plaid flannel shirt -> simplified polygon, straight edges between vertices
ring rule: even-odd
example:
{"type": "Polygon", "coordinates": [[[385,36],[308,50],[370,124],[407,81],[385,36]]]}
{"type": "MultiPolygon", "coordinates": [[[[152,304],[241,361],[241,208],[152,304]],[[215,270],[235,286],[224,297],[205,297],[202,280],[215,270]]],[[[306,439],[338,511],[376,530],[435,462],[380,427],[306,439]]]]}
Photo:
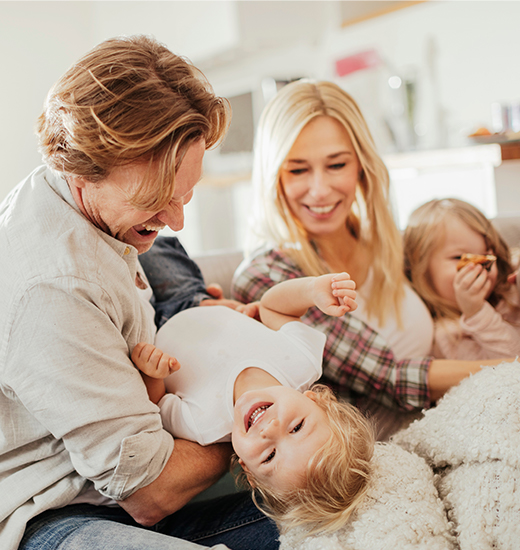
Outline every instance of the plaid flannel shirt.
{"type": "MultiPolygon", "coordinates": [[[[419,410],[431,406],[427,378],[431,358],[396,360],[392,351],[384,339],[361,320],[350,314],[339,318],[326,315],[314,306],[302,318],[303,322],[325,333],[327,337],[323,361],[323,376],[320,382],[328,385],[343,398],[364,409],[371,408],[378,405],[405,411],[419,410]]],[[[235,274],[232,286],[233,298],[244,303],[259,300],[267,289],[276,284],[285,280],[304,276],[300,268],[282,251],[274,249],[260,254],[249,260],[244,261],[235,274]]]]}

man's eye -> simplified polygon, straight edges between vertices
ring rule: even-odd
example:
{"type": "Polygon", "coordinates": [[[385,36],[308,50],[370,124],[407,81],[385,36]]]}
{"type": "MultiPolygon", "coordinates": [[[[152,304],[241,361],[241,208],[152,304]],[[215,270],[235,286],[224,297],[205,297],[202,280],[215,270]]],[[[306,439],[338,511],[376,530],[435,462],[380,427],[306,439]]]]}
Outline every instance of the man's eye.
{"type": "Polygon", "coordinates": [[[304,420],[302,420],[298,425],[294,427],[294,429],[289,433],[296,433],[302,429],[304,422],[304,420]]]}
{"type": "Polygon", "coordinates": [[[268,456],[262,463],[265,464],[269,463],[275,456],[276,452],[276,451],[274,448],[273,450],[268,456]]]}

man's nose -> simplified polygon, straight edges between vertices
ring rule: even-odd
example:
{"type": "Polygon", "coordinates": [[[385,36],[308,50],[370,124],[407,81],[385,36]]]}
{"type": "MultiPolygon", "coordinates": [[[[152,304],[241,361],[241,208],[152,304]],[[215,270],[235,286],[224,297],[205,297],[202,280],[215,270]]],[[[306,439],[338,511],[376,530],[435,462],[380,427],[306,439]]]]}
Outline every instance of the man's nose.
{"type": "Polygon", "coordinates": [[[180,231],[184,226],[184,206],[182,202],[170,202],[163,210],[158,213],[156,217],[163,223],[169,227],[174,231],[180,231]]]}

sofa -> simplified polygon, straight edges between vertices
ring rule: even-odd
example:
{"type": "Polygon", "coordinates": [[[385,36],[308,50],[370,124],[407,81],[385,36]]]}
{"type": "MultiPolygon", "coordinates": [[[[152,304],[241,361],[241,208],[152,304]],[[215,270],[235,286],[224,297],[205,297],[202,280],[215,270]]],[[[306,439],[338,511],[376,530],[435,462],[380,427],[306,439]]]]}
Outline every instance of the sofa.
{"type": "MultiPolygon", "coordinates": [[[[202,254],[194,257],[202,272],[206,283],[216,283],[220,284],[224,292],[226,298],[230,298],[232,276],[243,259],[243,253],[239,250],[219,250],[202,254]]],[[[498,217],[493,220],[493,223],[510,247],[515,248],[520,246],[520,214],[517,216],[510,216],[498,217]]]]}

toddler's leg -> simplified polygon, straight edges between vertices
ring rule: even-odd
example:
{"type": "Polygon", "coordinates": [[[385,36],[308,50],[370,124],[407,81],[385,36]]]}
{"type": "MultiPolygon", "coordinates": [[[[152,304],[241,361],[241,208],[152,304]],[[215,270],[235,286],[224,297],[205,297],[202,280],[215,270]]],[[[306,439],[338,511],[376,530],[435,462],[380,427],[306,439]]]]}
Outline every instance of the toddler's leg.
{"type": "Polygon", "coordinates": [[[201,299],[212,298],[206,291],[206,286],[201,271],[197,265],[188,255],[176,237],[158,237],[150,250],[139,256],[139,260],[151,285],[154,295],[156,315],[155,321],[158,329],[171,317],[182,310],[199,305],[201,299]]]}

